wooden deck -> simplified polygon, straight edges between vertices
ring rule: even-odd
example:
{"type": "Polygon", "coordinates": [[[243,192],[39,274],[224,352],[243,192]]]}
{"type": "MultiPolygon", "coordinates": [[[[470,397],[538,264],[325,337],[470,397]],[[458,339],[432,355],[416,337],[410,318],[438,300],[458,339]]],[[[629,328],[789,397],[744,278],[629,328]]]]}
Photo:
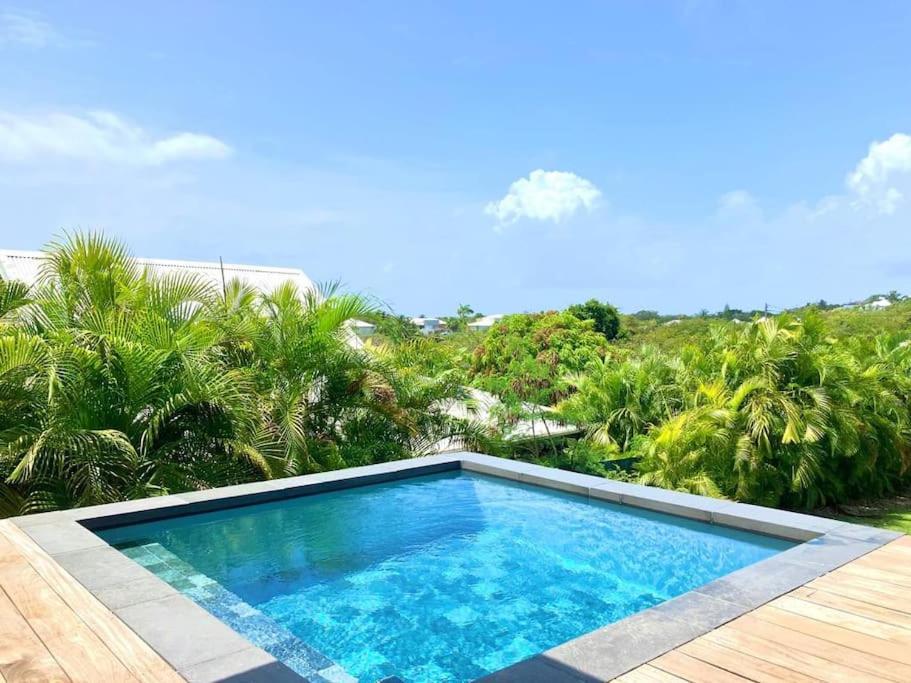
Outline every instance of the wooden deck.
{"type": "MultiPolygon", "coordinates": [[[[861,683],[868,681],[911,682],[911,537],[903,537],[664,655],[616,679],[623,683],[655,682],[834,681],[861,683]]],[[[183,680],[167,663],[14,525],[0,520],[0,683],[19,681],[109,683],[124,681],[179,682],[183,680]]]]}
{"type": "Polygon", "coordinates": [[[859,683],[878,681],[911,682],[911,537],[905,536],[662,656],[616,679],[622,683],[705,681],[735,683],[777,681],[801,682],[832,681],[859,683]]]}
{"type": "Polygon", "coordinates": [[[85,589],[67,574],[27,536],[10,522],[0,520],[0,682],[31,682],[114,683],[133,681],[183,682],[182,678],[156,653],[85,589]]]}

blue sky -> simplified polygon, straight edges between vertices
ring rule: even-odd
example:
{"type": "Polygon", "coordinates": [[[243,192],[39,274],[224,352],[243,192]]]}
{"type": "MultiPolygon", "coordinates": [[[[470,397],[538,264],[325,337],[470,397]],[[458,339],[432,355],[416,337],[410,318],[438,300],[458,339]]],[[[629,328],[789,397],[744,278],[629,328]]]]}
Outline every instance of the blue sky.
{"type": "Polygon", "coordinates": [[[0,246],[33,250],[64,229],[102,228],[126,241],[137,255],[296,266],[317,280],[339,280],[406,313],[446,314],[465,302],[486,313],[545,309],[598,296],[630,311],[692,312],[724,306],[780,308],[818,299],[845,301],[892,289],[911,293],[911,2],[680,2],[468,3],[155,3],[138,10],[132,3],[78,2],[4,4],[0,2],[0,246]]]}

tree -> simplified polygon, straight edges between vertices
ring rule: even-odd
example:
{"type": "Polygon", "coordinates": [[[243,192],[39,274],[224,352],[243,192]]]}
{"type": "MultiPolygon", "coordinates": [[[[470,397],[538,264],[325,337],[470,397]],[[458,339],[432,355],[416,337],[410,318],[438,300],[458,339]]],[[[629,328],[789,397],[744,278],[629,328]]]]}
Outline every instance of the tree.
{"type": "Polygon", "coordinates": [[[583,304],[572,305],[566,311],[581,320],[591,320],[594,324],[594,330],[602,334],[609,340],[615,339],[620,332],[621,323],[619,313],[615,307],[607,303],[601,302],[595,299],[591,299],[583,304]]]}
{"type": "Polygon", "coordinates": [[[460,304],[457,309],[457,316],[460,320],[464,322],[471,318],[475,313],[472,307],[466,304],[460,304]]]}
{"type": "Polygon", "coordinates": [[[418,328],[412,322],[410,318],[392,313],[383,311],[375,311],[370,318],[376,325],[376,330],[377,334],[395,342],[399,342],[416,338],[420,335],[418,328]]]}
{"type": "Polygon", "coordinates": [[[480,316],[474,311],[472,307],[466,304],[460,304],[456,311],[456,316],[445,316],[443,319],[447,326],[449,332],[460,332],[466,330],[468,322],[480,316]]]}
{"type": "Polygon", "coordinates": [[[473,354],[469,377],[475,385],[504,397],[512,393],[524,401],[532,401],[552,405],[572,391],[564,379],[571,373],[581,372],[591,363],[603,357],[607,350],[605,337],[593,329],[593,321],[580,319],[567,312],[508,315],[489,330],[473,354]]]}
{"type": "Polygon", "coordinates": [[[617,447],[621,453],[630,450],[635,439],[677,412],[683,406],[683,389],[677,382],[679,369],[671,358],[650,347],[646,347],[634,356],[619,360],[608,356],[589,365],[585,372],[569,376],[568,382],[576,391],[558,405],[558,411],[564,419],[574,424],[587,426],[587,440],[599,445],[617,447]]]}
{"type": "Polygon", "coordinates": [[[268,464],[251,439],[258,417],[248,373],[225,367],[216,345],[217,334],[204,313],[219,293],[193,275],[182,274],[155,278],[136,267],[124,247],[99,235],[77,235],[62,243],[49,246],[40,283],[14,329],[7,329],[0,340],[0,467],[3,477],[2,498],[6,512],[23,512],[99,503],[270,476],[268,464]]]}
{"type": "Polygon", "coordinates": [[[444,402],[465,393],[447,376],[429,377],[410,373],[377,354],[351,345],[348,321],[376,313],[366,300],[331,287],[301,293],[289,282],[266,294],[235,280],[218,287],[194,274],[159,275],[138,267],[124,246],[99,234],[77,234],[47,248],[39,284],[31,291],[16,282],[0,284],[0,515],[88,505],[401,458],[425,451],[429,443],[467,430],[446,416],[444,402]]]}
{"type": "Polygon", "coordinates": [[[768,505],[807,508],[890,492],[907,480],[911,461],[909,410],[911,348],[902,336],[855,336],[843,341],[833,336],[819,313],[809,311],[801,320],[785,315],[740,325],[715,325],[706,336],[680,348],[676,357],[661,357],[646,348],[617,361],[607,359],[571,381],[578,390],[559,407],[566,418],[586,427],[587,442],[617,447],[624,456],[637,458],[642,483],[768,505]]]}

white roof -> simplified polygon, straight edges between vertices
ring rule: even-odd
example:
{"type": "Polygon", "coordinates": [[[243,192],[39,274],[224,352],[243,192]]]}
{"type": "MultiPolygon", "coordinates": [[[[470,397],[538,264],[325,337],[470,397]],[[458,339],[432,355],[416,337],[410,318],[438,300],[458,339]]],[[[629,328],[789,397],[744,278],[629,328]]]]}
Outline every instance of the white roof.
{"type": "MultiPolygon", "coordinates": [[[[313,282],[301,269],[235,264],[221,264],[214,262],[173,260],[149,258],[134,258],[135,263],[141,267],[146,267],[158,274],[165,274],[179,272],[192,272],[197,273],[219,287],[222,285],[222,267],[225,281],[237,278],[263,292],[271,292],[283,283],[290,280],[295,283],[301,292],[316,289],[313,282]]],[[[44,252],[32,251],[0,250],[0,274],[3,278],[19,280],[30,285],[35,284],[39,278],[41,264],[45,257],[44,252]]]]}
{"type": "MultiPolygon", "coordinates": [[[[539,417],[521,420],[507,429],[504,435],[507,440],[515,441],[542,438],[547,436],[556,437],[578,434],[582,430],[577,426],[557,420],[550,408],[523,402],[523,409],[531,414],[538,413],[539,417]]],[[[473,387],[467,387],[469,397],[468,401],[449,400],[442,403],[443,410],[452,417],[463,420],[471,419],[492,427],[497,426],[496,412],[501,406],[500,398],[490,393],[473,387]]],[[[458,438],[447,438],[436,444],[436,451],[462,450],[464,446],[458,438]]]]}
{"type": "Polygon", "coordinates": [[[883,308],[891,306],[891,302],[885,298],[880,298],[867,305],[870,307],[879,308],[883,308]]]}
{"type": "Polygon", "coordinates": [[[372,329],[377,326],[373,323],[357,319],[354,319],[349,322],[354,327],[360,329],[372,329]]]}
{"type": "Polygon", "coordinates": [[[491,314],[468,322],[469,327],[475,326],[480,327],[491,327],[505,317],[506,314],[491,314]]]}

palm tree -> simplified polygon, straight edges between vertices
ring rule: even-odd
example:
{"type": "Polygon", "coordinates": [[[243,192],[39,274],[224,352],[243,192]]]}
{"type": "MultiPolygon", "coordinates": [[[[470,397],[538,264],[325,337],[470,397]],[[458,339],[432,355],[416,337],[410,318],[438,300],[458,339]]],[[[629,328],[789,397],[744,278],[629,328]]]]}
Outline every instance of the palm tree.
{"type": "Polygon", "coordinates": [[[575,392],[558,405],[558,411],[566,421],[587,426],[587,439],[596,444],[618,447],[621,452],[628,451],[634,439],[653,426],[670,417],[683,404],[680,386],[675,383],[677,368],[656,349],[645,347],[637,356],[619,361],[610,357],[592,363],[585,373],[571,374],[566,380],[575,392]]]}
{"type": "Polygon", "coordinates": [[[3,499],[20,512],[83,505],[239,481],[268,474],[264,460],[248,440],[258,417],[249,378],[239,370],[226,368],[216,345],[217,329],[203,316],[204,305],[216,294],[196,277],[185,275],[162,277],[137,269],[125,248],[99,234],[77,235],[48,248],[40,284],[21,313],[22,322],[0,339],[0,467],[5,479],[3,499]]]}

